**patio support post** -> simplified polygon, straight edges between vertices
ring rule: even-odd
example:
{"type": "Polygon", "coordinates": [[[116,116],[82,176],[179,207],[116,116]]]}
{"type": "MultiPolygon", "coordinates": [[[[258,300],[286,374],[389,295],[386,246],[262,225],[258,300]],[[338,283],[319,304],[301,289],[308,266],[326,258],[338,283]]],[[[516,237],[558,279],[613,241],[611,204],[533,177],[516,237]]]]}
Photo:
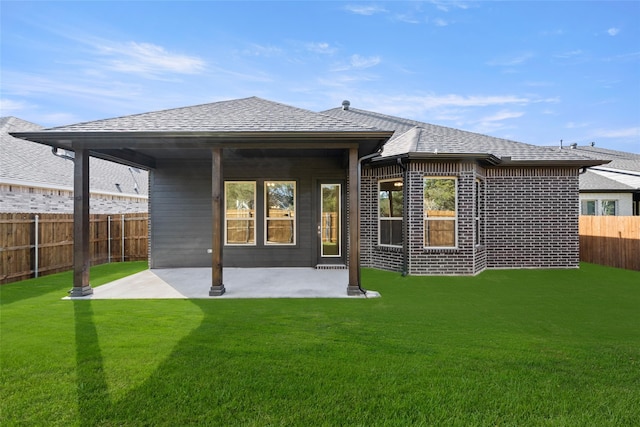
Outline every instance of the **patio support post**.
{"type": "Polygon", "coordinates": [[[93,289],[89,283],[90,267],[90,243],[89,228],[90,224],[89,209],[89,199],[90,195],[89,186],[89,150],[85,148],[74,148],[75,155],[74,160],[74,231],[73,238],[74,242],[73,265],[73,287],[70,293],[70,297],[79,297],[93,294],[93,289]]]}
{"type": "Polygon", "coordinates": [[[212,285],[208,295],[213,296],[222,296],[225,292],[225,288],[223,282],[223,240],[224,236],[223,227],[223,208],[222,204],[223,198],[223,189],[222,148],[213,148],[212,151],[212,285]]]}
{"type": "Polygon", "coordinates": [[[351,296],[362,295],[363,291],[360,285],[360,228],[359,185],[358,148],[349,148],[349,182],[348,186],[349,202],[349,281],[347,289],[347,294],[351,296]]]}

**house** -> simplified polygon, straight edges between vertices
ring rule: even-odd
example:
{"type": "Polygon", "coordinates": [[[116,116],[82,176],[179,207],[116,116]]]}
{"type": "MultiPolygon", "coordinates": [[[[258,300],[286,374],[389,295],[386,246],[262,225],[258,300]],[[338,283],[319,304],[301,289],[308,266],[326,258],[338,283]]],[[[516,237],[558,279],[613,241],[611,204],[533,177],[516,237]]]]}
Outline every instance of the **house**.
{"type": "Polygon", "coordinates": [[[640,154],[612,150],[598,147],[594,145],[582,146],[571,144],[568,149],[573,150],[580,155],[594,159],[608,159],[610,163],[594,166],[581,175],[579,184],[580,196],[581,215],[601,215],[634,216],[640,215],[640,154]]]}
{"type": "Polygon", "coordinates": [[[360,294],[360,265],[414,274],[474,275],[488,268],[577,268],[579,261],[578,232],[578,176],[582,169],[604,163],[566,150],[558,153],[545,148],[351,108],[347,100],[338,108],[319,113],[253,97],[12,134],[17,137],[75,152],[74,185],[78,196],[75,201],[75,264],[73,297],[91,293],[88,277],[88,164],[90,155],[150,170],[150,268],[212,267],[211,296],[224,294],[223,267],[267,267],[271,266],[348,268],[347,293],[360,294]]]}
{"type": "MultiPolygon", "coordinates": [[[[54,155],[50,146],[21,140],[10,135],[11,132],[41,131],[42,126],[14,117],[0,117],[0,213],[73,213],[73,168],[72,153],[58,153],[54,155]]],[[[148,171],[96,158],[90,158],[91,177],[90,188],[90,199],[91,213],[104,214],[147,212],[148,196],[148,171]]]]}

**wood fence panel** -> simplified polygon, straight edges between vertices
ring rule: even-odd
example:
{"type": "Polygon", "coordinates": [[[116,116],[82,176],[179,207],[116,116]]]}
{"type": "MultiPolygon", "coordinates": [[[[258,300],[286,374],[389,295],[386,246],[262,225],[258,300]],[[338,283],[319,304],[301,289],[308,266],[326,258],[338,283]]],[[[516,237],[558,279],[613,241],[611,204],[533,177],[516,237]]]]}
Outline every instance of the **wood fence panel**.
{"type": "Polygon", "coordinates": [[[31,269],[31,234],[32,221],[28,214],[0,214],[0,242],[2,243],[0,253],[0,283],[4,283],[2,279],[7,278],[13,281],[21,280],[29,277],[31,269]]]}
{"type": "Polygon", "coordinates": [[[579,229],[580,239],[580,257],[581,261],[621,268],[640,271],[640,216],[581,216],[579,229]]]}
{"type": "MultiPolygon", "coordinates": [[[[148,259],[148,214],[124,214],[125,250],[123,259],[122,254],[122,215],[110,215],[94,214],[90,215],[90,246],[91,266],[108,262],[143,260],[148,259]]],[[[0,284],[13,282],[34,277],[36,269],[36,214],[25,214],[5,213],[0,215],[0,284]]],[[[39,276],[73,269],[73,214],[38,214],[38,262],[37,269],[39,276]]]]}

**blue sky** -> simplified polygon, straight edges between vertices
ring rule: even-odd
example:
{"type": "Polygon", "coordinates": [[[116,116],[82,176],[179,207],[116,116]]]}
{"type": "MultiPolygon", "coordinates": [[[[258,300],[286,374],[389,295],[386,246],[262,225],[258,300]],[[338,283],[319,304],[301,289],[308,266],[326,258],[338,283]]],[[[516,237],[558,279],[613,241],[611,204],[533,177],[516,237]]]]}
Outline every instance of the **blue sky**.
{"type": "Polygon", "coordinates": [[[501,2],[487,1],[361,2],[323,1],[185,2],[152,1],[132,2],[0,1],[1,36],[0,114],[16,116],[48,127],[150,111],[255,96],[315,111],[338,107],[345,98],[358,108],[540,145],[595,143],[601,147],[640,153],[640,1],[501,2]]]}

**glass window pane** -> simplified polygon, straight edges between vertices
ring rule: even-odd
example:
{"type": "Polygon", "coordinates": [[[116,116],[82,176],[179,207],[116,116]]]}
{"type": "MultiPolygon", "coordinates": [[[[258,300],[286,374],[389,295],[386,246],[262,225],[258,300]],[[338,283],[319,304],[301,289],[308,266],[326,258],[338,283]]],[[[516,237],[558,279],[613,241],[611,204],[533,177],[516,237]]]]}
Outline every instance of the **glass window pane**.
{"type": "Polygon", "coordinates": [[[327,256],[336,257],[341,255],[341,217],[340,213],[341,209],[340,205],[341,197],[341,184],[321,184],[321,191],[322,202],[321,211],[321,244],[322,256],[327,256]]]}
{"type": "MultiPolygon", "coordinates": [[[[457,195],[456,190],[457,182],[456,178],[425,177],[423,186],[425,227],[424,234],[425,247],[456,247],[457,212],[457,195]]],[[[478,205],[478,212],[480,208],[478,205]]]]}
{"type": "Polygon", "coordinates": [[[294,244],[294,220],[267,220],[267,231],[266,229],[267,237],[267,243],[272,244],[294,244]]]}
{"type": "Polygon", "coordinates": [[[455,247],[455,221],[451,220],[432,220],[425,220],[425,238],[426,246],[437,247],[455,247]]]}
{"type": "Polygon", "coordinates": [[[379,182],[379,217],[394,217],[398,218],[403,216],[403,181],[400,179],[396,180],[379,182]]]}
{"type": "Polygon", "coordinates": [[[225,222],[226,244],[255,244],[255,182],[237,182],[229,181],[225,183],[225,222]]]}
{"type": "Polygon", "coordinates": [[[295,181],[265,181],[265,240],[267,244],[295,244],[295,181]]]}
{"type": "Polygon", "coordinates": [[[394,179],[392,180],[379,181],[379,245],[385,245],[402,246],[403,213],[404,207],[403,179],[394,179]]]}
{"type": "Polygon", "coordinates": [[[596,204],[595,200],[586,200],[582,201],[582,215],[596,215],[596,204]]]}
{"type": "Polygon", "coordinates": [[[390,243],[391,245],[400,246],[402,245],[402,220],[392,220],[391,223],[391,234],[390,243]]]}
{"type": "Polygon", "coordinates": [[[254,220],[227,220],[227,244],[252,244],[255,240],[254,220]]]}
{"type": "Polygon", "coordinates": [[[616,201],[614,200],[603,200],[602,203],[602,215],[616,215],[616,201]]]}
{"type": "Polygon", "coordinates": [[[455,216],[456,202],[456,193],[455,184],[456,180],[448,178],[444,179],[426,178],[424,181],[424,203],[426,216],[434,216],[438,217],[455,216]]]}
{"type": "Polygon", "coordinates": [[[268,218],[293,217],[295,213],[294,199],[295,197],[295,182],[266,182],[265,184],[267,191],[266,202],[267,206],[266,215],[268,218]]]}

